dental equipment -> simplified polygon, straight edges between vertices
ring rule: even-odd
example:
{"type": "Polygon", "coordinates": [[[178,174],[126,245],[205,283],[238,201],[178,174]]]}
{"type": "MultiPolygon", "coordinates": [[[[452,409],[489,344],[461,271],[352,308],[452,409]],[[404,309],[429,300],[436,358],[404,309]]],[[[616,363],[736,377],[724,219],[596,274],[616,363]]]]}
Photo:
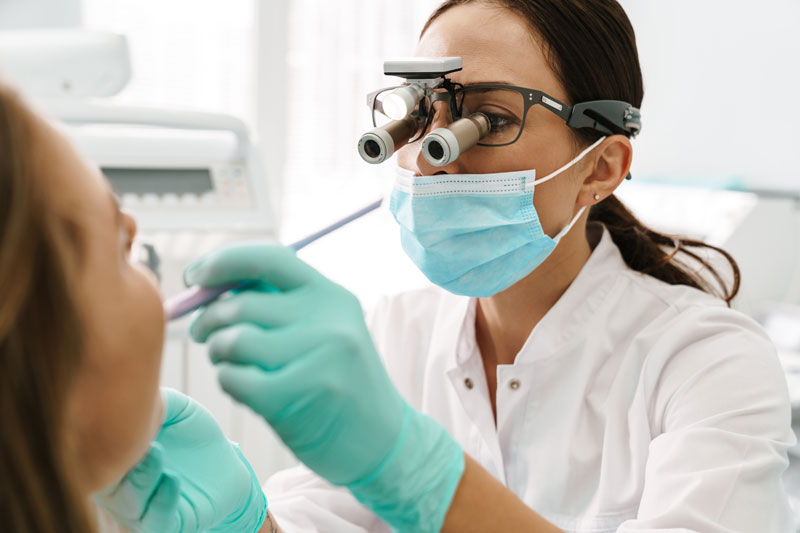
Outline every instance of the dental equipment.
{"type": "Polygon", "coordinates": [[[42,106],[67,124],[70,137],[90,159],[98,164],[120,197],[122,206],[136,216],[140,228],[146,231],[227,231],[247,233],[272,233],[277,226],[270,185],[259,152],[253,143],[245,122],[234,116],[196,111],[123,105],[91,101],[47,101],[42,106]]]}
{"type": "Polygon", "coordinates": [[[77,29],[51,29],[0,31],[0,62],[3,66],[3,77],[9,79],[28,96],[38,101],[43,99],[74,100],[115,96],[125,88],[131,79],[132,71],[128,41],[124,36],[106,32],[90,31],[77,29]]]}

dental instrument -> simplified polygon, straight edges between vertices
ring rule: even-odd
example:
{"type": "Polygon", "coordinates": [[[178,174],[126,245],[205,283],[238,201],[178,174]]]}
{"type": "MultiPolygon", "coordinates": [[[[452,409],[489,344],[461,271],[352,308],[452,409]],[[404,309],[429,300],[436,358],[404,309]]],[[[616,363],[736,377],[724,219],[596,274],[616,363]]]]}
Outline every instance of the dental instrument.
{"type": "MultiPolygon", "coordinates": [[[[164,302],[164,308],[167,321],[175,320],[184,316],[201,307],[209,304],[228,291],[245,288],[252,283],[248,281],[228,284],[212,288],[205,288],[198,286],[193,286],[164,302]]],[[[298,251],[319,239],[377,209],[381,204],[383,200],[378,200],[340,220],[288,246],[294,250],[298,251]]]]}

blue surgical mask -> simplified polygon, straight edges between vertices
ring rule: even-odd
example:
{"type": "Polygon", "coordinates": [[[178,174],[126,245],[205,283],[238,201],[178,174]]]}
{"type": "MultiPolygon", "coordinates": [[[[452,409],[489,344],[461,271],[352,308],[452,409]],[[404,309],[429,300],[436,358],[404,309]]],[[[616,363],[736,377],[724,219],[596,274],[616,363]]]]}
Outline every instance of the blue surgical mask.
{"type": "Polygon", "coordinates": [[[406,253],[431,282],[455,294],[477,297],[488,297],[506,289],[532,272],[548,257],[581,216],[586,208],[582,208],[567,226],[552,238],[545,234],[533,204],[535,186],[554,178],[571,167],[602,142],[601,138],[571,161],[549,175],[537,180],[535,170],[490,174],[451,174],[417,177],[411,172],[399,168],[391,198],[390,209],[401,228],[401,243],[406,253]]]}

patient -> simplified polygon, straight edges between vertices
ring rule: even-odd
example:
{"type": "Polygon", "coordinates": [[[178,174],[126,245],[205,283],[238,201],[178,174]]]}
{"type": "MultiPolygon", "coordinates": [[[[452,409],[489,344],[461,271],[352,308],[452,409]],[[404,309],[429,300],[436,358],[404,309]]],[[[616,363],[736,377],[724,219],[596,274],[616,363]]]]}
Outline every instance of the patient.
{"type": "Polygon", "coordinates": [[[35,115],[8,89],[0,86],[0,317],[0,428],[0,515],[7,531],[89,532],[88,496],[118,479],[144,454],[160,426],[161,406],[158,384],[165,322],[159,292],[149,273],[130,262],[129,254],[137,226],[130,216],[120,211],[108,184],[98,170],[83,162],[59,131],[35,115]]]}
{"type": "MultiPolygon", "coordinates": [[[[142,531],[225,529],[225,521],[249,515],[251,532],[264,522],[266,503],[256,478],[237,446],[227,440],[208,411],[176,391],[165,391],[166,415],[158,385],[165,325],[161,296],[150,272],[131,261],[130,253],[137,225],[130,215],[120,211],[109,184],[97,168],[83,160],[58,129],[32,112],[12,91],[0,84],[0,433],[0,519],[3,531],[84,533],[97,530],[93,500],[126,504],[132,486],[151,495],[132,502],[145,507],[112,508],[142,531]],[[212,490],[220,472],[196,467],[203,458],[192,453],[213,453],[227,487],[242,486],[234,495],[212,490]],[[165,470],[169,467],[189,483],[178,484],[165,470]],[[152,467],[146,474],[152,487],[142,485],[143,464],[152,467]],[[159,509],[150,509],[152,500],[161,503],[159,509]],[[149,519],[151,528],[141,527],[149,519]]],[[[263,525],[273,527],[271,518],[263,525]]]]}
{"type": "Polygon", "coordinates": [[[98,170],[84,163],[59,131],[29,111],[11,91],[0,86],[0,320],[0,428],[0,506],[3,525],[9,531],[89,531],[87,496],[120,478],[145,453],[160,424],[161,410],[158,382],[165,321],[159,292],[150,275],[128,261],[137,223],[119,210],[108,184],[98,170]]]}

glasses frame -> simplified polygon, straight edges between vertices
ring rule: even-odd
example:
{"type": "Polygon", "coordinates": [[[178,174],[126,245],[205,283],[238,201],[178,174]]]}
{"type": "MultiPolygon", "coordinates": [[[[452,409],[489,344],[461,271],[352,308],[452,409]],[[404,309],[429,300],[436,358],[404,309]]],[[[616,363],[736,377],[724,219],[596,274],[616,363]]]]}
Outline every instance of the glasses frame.
{"type": "MultiPolygon", "coordinates": [[[[571,128],[590,128],[603,135],[620,134],[635,138],[641,128],[641,115],[638,109],[625,102],[613,100],[599,100],[580,103],[571,106],[539,90],[498,83],[482,83],[465,86],[444,78],[441,84],[432,90],[426,90],[426,95],[420,102],[421,116],[417,117],[421,127],[420,135],[408,141],[412,143],[424,137],[435,115],[429,111],[428,106],[432,109],[437,101],[443,101],[447,103],[453,121],[462,118],[463,99],[458,98],[462,93],[476,89],[489,90],[508,90],[518,92],[524,100],[524,111],[518,134],[514,140],[501,144],[488,144],[479,142],[477,146],[496,147],[504,147],[515,143],[522,135],[529,110],[536,105],[540,105],[560,118],[571,128]],[[619,117],[616,121],[608,117],[619,117]],[[446,91],[435,91],[442,88],[446,91]]],[[[371,108],[373,127],[378,127],[375,118],[375,111],[382,112],[382,107],[377,98],[381,93],[410,85],[406,84],[380,89],[367,95],[367,105],[371,108]]]]}

